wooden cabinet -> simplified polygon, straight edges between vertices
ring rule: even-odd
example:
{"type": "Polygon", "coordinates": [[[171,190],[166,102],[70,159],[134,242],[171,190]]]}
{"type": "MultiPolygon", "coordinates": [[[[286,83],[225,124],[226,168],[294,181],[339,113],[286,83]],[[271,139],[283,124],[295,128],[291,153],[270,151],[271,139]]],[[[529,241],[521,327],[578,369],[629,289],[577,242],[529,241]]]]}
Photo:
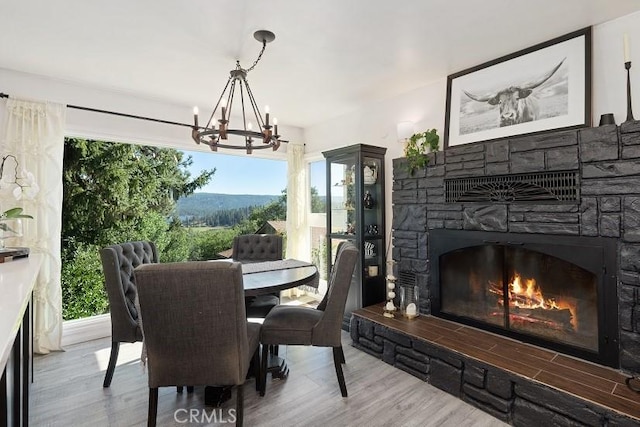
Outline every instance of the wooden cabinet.
{"type": "Polygon", "coordinates": [[[327,263],[329,271],[333,264],[338,244],[342,241],[352,241],[360,251],[360,257],[354,273],[345,309],[345,316],[342,329],[348,329],[349,319],[352,311],[359,308],[381,302],[385,300],[385,254],[386,250],[385,229],[385,193],[384,156],[387,148],[359,144],[324,152],[327,170],[327,248],[327,263]]]}

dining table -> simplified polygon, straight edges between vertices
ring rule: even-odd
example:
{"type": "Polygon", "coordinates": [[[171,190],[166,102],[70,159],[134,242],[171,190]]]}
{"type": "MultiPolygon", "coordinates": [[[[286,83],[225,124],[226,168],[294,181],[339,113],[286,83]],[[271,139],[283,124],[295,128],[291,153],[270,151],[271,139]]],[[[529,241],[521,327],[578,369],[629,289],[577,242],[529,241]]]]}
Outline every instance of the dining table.
{"type": "Polygon", "coordinates": [[[245,296],[255,296],[280,292],[280,291],[304,285],[317,288],[318,284],[318,271],[316,266],[307,262],[294,259],[285,259],[283,260],[242,263],[243,280],[245,296]]]}

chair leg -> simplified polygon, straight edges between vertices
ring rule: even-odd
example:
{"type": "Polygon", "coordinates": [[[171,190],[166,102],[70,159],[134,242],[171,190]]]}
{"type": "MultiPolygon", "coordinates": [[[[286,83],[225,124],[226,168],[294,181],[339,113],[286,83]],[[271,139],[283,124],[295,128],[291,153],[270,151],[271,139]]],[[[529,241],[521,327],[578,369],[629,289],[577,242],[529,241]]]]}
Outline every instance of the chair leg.
{"type": "Polygon", "coordinates": [[[149,397],[148,420],[148,427],[155,427],[156,425],[157,412],[158,398],[158,387],[154,388],[149,388],[149,397]]]}
{"type": "Polygon", "coordinates": [[[341,364],[342,366],[341,358],[342,350],[341,346],[337,347],[333,347],[333,356],[335,368],[342,396],[343,397],[347,397],[347,391],[343,373],[341,364]]]}
{"type": "Polygon", "coordinates": [[[343,349],[342,346],[339,347],[340,349],[341,363],[344,364],[346,364],[346,362],[343,349]]]}
{"type": "Polygon", "coordinates": [[[113,341],[107,370],[105,376],[103,384],[104,388],[110,387],[110,386],[116,365],[117,360],[119,352],[119,342],[113,341]]]}
{"type": "Polygon", "coordinates": [[[177,386],[176,389],[177,389],[177,393],[182,394],[183,392],[183,386],[177,386]]]}
{"type": "Polygon", "coordinates": [[[253,375],[255,379],[255,383],[256,391],[260,392],[262,390],[261,381],[262,380],[261,371],[260,346],[258,345],[252,357],[253,375]]]}
{"type": "Polygon", "coordinates": [[[237,398],[236,413],[237,411],[236,418],[236,426],[238,427],[242,427],[243,425],[243,399],[244,401],[243,394],[243,384],[241,384],[237,386],[237,398]]]}
{"type": "Polygon", "coordinates": [[[187,393],[193,393],[194,391],[194,386],[187,386],[187,393]]]}
{"type": "Polygon", "coordinates": [[[262,359],[260,369],[260,385],[261,389],[260,392],[260,396],[264,396],[266,391],[267,364],[269,353],[268,346],[263,344],[262,349],[262,359]]]}

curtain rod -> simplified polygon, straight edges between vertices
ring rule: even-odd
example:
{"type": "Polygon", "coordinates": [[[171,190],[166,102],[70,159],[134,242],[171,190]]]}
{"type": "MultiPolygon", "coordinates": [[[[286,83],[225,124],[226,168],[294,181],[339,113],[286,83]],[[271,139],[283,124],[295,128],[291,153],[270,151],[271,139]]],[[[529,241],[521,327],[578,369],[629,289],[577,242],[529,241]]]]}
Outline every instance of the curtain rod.
{"type": "MultiPolygon", "coordinates": [[[[134,115],[112,111],[80,106],[68,104],[65,107],[79,110],[99,113],[134,119],[178,126],[184,127],[193,128],[193,124],[189,124],[159,119],[142,116],[134,115]]],[[[9,95],[4,93],[0,92],[0,98],[9,98],[9,95]]],[[[289,141],[281,140],[282,143],[289,143],[289,141]]]]}
{"type": "MultiPolygon", "coordinates": [[[[185,127],[193,128],[193,124],[188,124],[170,121],[129,114],[111,111],[80,106],[67,104],[66,107],[69,108],[85,111],[100,113],[135,119],[147,121],[185,127]]],[[[0,98],[9,98],[9,95],[4,93],[0,93],[0,98]]]]}

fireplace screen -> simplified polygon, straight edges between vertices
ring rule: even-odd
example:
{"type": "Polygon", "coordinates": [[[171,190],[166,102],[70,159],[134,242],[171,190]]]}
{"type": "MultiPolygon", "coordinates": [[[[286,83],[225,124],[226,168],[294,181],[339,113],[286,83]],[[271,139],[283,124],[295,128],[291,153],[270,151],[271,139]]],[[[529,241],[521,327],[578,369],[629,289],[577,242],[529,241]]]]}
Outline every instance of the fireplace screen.
{"type": "Polygon", "coordinates": [[[468,318],[500,328],[591,351],[598,351],[598,279],[596,275],[574,264],[550,255],[520,247],[487,244],[454,250],[440,256],[440,311],[457,317],[468,318]]]}

